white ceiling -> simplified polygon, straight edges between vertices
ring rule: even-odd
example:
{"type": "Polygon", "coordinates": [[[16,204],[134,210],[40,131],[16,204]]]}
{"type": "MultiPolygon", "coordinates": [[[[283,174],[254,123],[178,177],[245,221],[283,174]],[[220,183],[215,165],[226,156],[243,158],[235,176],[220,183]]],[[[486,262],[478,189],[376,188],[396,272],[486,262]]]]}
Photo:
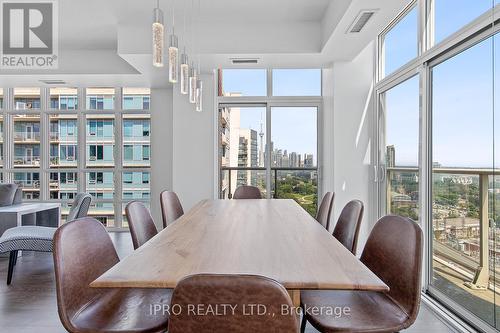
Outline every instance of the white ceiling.
{"type": "MultiPolygon", "coordinates": [[[[188,52],[192,54],[193,46],[191,29],[193,25],[197,28],[195,50],[200,53],[203,70],[207,71],[215,68],[232,66],[228,60],[233,57],[258,57],[260,67],[324,67],[335,61],[348,61],[357,55],[389,22],[405,5],[408,0],[197,0],[176,0],[176,30],[182,48],[187,41],[188,52]],[[362,9],[377,9],[376,14],[360,34],[345,34],[347,29],[362,9]],[[191,9],[192,1],[195,9],[191,9]],[[185,20],[187,33],[184,28],[185,20]]],[[[105,82],[111,79],[117,84],[166,86],[166,70],[153,68],[151,64],[151,30],[152,10],[156,4],[156,0],[59,0],[59,70],[28,72],[0,71],[0,85],[22,84],[30,81],[55,77],[64,79],[74,85],[105,82]]],[[[164,10],[167,33],[172,32],[172,0],[160,0],[160,7],[164,10]]]]}

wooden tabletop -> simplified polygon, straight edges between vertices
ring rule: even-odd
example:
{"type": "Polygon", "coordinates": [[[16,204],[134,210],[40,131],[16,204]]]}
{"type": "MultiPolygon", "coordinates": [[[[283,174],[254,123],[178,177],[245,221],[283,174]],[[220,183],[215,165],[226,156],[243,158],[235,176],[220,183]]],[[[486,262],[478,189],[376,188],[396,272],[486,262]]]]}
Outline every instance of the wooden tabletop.
{"type": "Polygon", "coordinates": [[[90,284],[94,287],[174,288],[179,280],[186,276],[201,273],[236,274],[253,274],[266,276],[278,280],[287,290],[308,289],[334,289],[388,291],[388,287],[293,200],[204,200],[145,244],[90,284]]]}

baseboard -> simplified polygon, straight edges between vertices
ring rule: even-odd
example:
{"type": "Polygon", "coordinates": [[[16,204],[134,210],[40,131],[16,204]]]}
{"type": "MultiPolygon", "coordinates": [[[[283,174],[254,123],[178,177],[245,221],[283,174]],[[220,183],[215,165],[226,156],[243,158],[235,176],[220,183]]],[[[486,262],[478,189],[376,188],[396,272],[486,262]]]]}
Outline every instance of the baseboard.
{"type": "Polygon", "coordinates": [[[460,333],[476,333],[478,329],[476,329],[471,326],[466,322],[445,307],[440,303],[426,293],[422,293],[422,302],[426,304],[442,321],[446,325],[455,332],[460,333]]]}

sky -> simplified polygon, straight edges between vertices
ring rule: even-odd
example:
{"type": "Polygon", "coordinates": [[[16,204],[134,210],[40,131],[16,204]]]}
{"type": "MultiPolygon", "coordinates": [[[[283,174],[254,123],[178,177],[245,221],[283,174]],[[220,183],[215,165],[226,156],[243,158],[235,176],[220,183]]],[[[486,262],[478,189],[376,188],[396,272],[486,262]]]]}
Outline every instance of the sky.
{"type": "MultiPolygon", "coordinates": [[[[313,154],[315,164],[316,162],[317,144],[317,113],[315,107],[273,107],[271,110],[272,131],[271,140],[274,144],[274,149],[278,149],[287,150],[288,153],[295,152],[304,156],[304,154],[313,154]]],[[[249,128],[255,130],[259,135],[262,121],[264,147],[265,150],[266,138],[266,109],[263,107],[240,107],[240,128],[249,128]]],[[[260,148],[260,137],[258,137],[258,145],[260,148]]]]}
{"type": "MultiPolygon", "coordinates": [[[[317,109],[313,107],[272,107],[271,112],[271,140],[274,144],[274,148],[285,150],[289,153],[294,152],[301,154],[313,154],[316,162],[317,148],[317,109]]],[[[321,96],[321,71],[317,69],[295,70],[279,69],[273,71],[273,96],[321,96]]],[[[237,92],[245,96],[267,96],[266,77],[266,69],[257,70],[231,69],[223,72],[223,92],[237,92]]],[[[240,114],[240,128],[250,128],[260,132],[260,124],[263,122],[264,134],[266,130],[266,108],[260,107],[242,108],[240,114]]],[[[266,136],[264,136],[264,146],[266,141],[266,136]]],[[[260,148],[260,137],[258,143],[260,148]]]]}
{"type": "MultiPolygon", "coordinates": [[[[493,167],[493,137],[495,126],[500,133],[500,107],[493,108],[493,101],[500,101],[500,73],[498,69],[500,65],[500,34],[474,46],[436,66],[432,69],[433,153],[433,161],[449,167],[493,167]],[[497,67],[493,74],[493,63],[497,67]]],[[[386,92],[386,144],[396,146],[396,166],[416,166],[418,162],[419,86],[418,77],[414,77],[386,92]]],[[[492,0],[435,0],[435,39],[438,43],[478,16],[491,9],[492,0]]],[[[386,72],[389,73],[416,56],[417,35],[416,24],[417,20],[416,11],[412,10],[388,35],[386,41],[386,72]]],[[[500,152],[497,152],[496,164],[500,166],[500,152]]]]}

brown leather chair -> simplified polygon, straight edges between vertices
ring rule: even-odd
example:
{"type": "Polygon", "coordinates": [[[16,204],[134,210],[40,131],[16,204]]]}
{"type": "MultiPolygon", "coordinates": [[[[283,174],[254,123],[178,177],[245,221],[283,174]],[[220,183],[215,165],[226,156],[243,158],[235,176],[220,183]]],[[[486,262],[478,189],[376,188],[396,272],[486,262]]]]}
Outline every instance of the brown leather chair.
{"type": "Polygon", "coordinates": [[[65,224],[58,228],[54,237],[54,258],[58,311],[60,319],[65,329],[72,333],[103,332],[164,332],[168,326],[168,316],[162,314],[150,315],[150,304],[170,304],[171,293],[167,290],[143,289],[101,289],[91,288],[89,284],[113,266],[118,263],[119,259],[111,240],[104,226],[98,221],[89,217],[84,217],[65,224]]]}
{"type": "Polygon", "coordinates": [[[243,185],[237,188],[234,193],[232,198],[235,199],[262,199],[262,196],[260,191],[257,187],[253,186],[243,185]]]}
{"type": "Polygon", "coordinates": [[[288,310],[293,306],[289,295],[283,286],[274,280],[262,276],[244,275],[223,275],[201,274],[187,277],[179,282],[173,292],[172,301],[173,306],[169,323],[169,333],[211,333],[234,332],[240,333],[269,332],[292,333],[298,332],[299,326],[297,315],[282,313],[282,306],[286,306],[288,310]],[[203,305],[205,309],[210,306],[219,311],[218,315],[208,314],[188,311],[188,306],[197,308],[198,304],[203,305]],[[266,315],[258,315],[257,308],[253,309],[253,315],[250,308],[252,304],[266,306],[266,315]],[[222,309],[221,304],[231,304],[233,308],[222,309]]]}
{"type": "MultiPolygon", "coordinates": [[[[350,307],[350,315],[337,316],[329,316],[324,313],[319,315],[306,312],[304,318],[308,321],[317,329],[322,332],[396,332],[407,328],[413,324],[419,311],[421,290],[421,278],[423,234],[417,223],[404,217],[390,215],[381,218],[374,227],[368,239],[360,260],[372,271],[389,286],[390,290],[388,293],[364,291],[301,291],[301,304],[307,308],[311,306],[350,307]]],[[[302,323],[302,333],[305,328],[305,319],[302,323]]]]}
{"type": "Polygon", "coordinates": [[[342,211],[336,224],[333,232],[333,236],[343,244],[351,253],[356,254],[356,250],[360,227],[363,216],[364,206],[362,201],[358,200],[352,200],[346,204],[342,211]]]}
{"type": "Polygon", "coordinates": [[[133,243],[134,249],[137,249],[158,233],[152,217],[147,207],[141,202],[136,201],[132,201],[126,205],[125,210],[126,215],[128,222],[133,243]]]}
{"type": "Polygon", "coordinates": [[[316,216],[316,220],[327,230],[329,230],[330,223],[331,213],[333,207],[334,193],[332,192],[326,192],[322,200],[320,205],[316,216]]]}
{"type": "Polygon", "coordinates": [[[164,228],[170,223],[176,220],[184,214],[183,208],[179,199],[175,192],[167,191],[162,191],[160,194],[160,201],[162,213],[163,225],[164,228]]]}

